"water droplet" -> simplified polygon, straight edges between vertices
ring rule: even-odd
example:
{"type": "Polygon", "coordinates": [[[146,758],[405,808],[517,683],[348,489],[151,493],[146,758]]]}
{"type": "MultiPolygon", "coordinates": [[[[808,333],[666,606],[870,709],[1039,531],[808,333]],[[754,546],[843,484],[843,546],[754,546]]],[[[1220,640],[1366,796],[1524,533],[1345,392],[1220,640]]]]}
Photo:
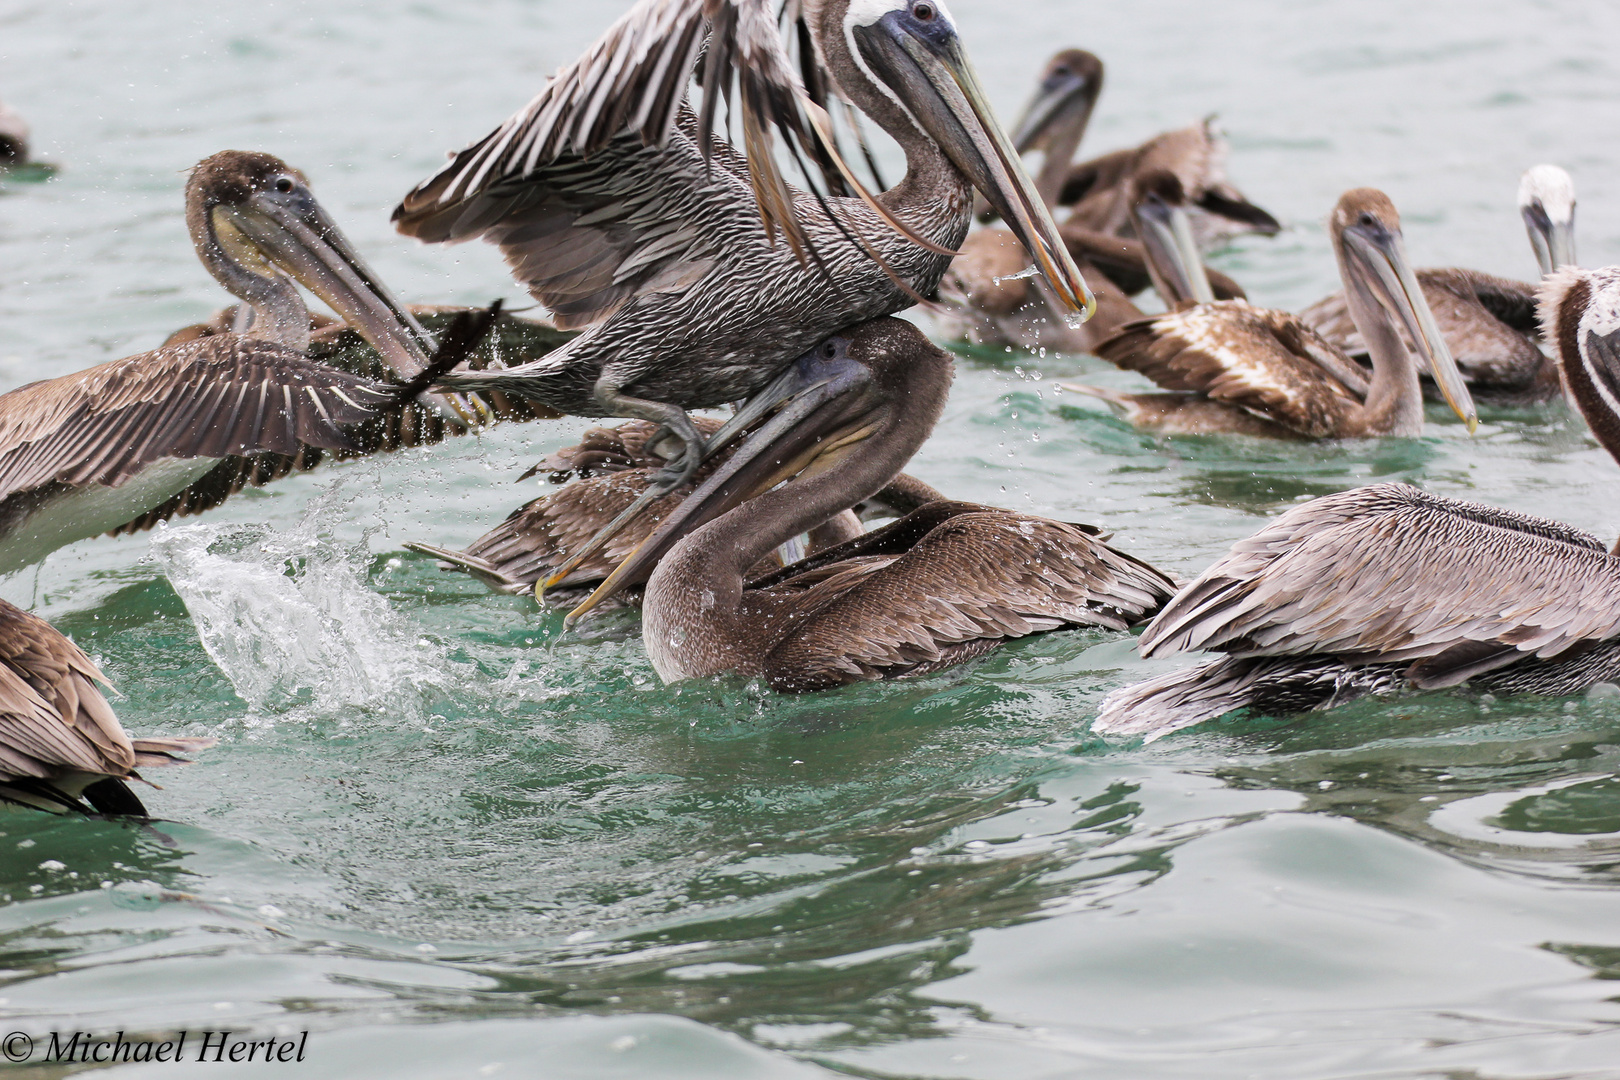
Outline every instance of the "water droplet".
{"type": "Polygon", "coordinates": [[[1039,272],[1033,264],[1017,272],[992,278],[995,285],[999,285],[1004,281],[1028,279],[1037,276],[1039,272]]]}

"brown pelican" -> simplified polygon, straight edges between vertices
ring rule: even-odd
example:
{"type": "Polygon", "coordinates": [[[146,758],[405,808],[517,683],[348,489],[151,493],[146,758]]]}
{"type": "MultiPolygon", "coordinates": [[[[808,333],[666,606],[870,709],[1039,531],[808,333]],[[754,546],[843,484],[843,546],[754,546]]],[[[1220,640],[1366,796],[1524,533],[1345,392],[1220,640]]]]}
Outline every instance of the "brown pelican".
{"type": "Polygon", "coordinates": [[[1038,149],[1043,155],[1042,167],[1035,176],[1036,191],[1046,205],[1054,205],[1065,182],[1075,154],[1084,136],[1102,88],[1104,67],[1100,59],[1087,50],[1071,48],[1059,51],[1048,62],[1041,74],[1036,93],[1024,112],[1013,133],[1015,148],[1020,155],[1038,149]]]}
{"type": "MultiPolygon", "coordinates": [[[[1065,225],[1093,234],[1130,236],[1131,179],[1151,169],[1169,169],[1189,192],[1190,213],[1201,247],[1247,231],[1272,236],[1281,230],[1280,222],[1226,182],[1224,168],[1227,145],[1211,118],[1182,129],[1162,133],[1136,147],[1122,149],[1076,165],[1072,159],[1084,135],[1102,87],[1104,70],[1101,60],[1084,49],[1064,49],[1054,55],[1043,70],[1035,95],[1015,129],[1014,140],[1019,154],[1041,149],[1044,157],[1035,185],[1045,203],[1075,207],[1065,225]]],[[[986,204],[979,207],[979,216],[988,222],[994,211],[986,204]]]]}
{"type": "Polygon", "coordinates": [[[866,323],[822,342],[779,378],[765,396],[787,403],[665,520],[569,619],[627,586],[646,579],[642,634],[654,667],[665,682],[729,672],[762,679],[776,690],[798,692],[932,671],[984,654],[1007,640],[1067,626],[1129,627],[1156,609],[1174,588],[1168,577],[1097,540],[1093,529],[979,505],[934,501],[887,526],[751,582],[744,575],[780,543],[870,497],[891,481],[928,436],[944,408],[953,362],[909,323],[889,318],[866,323]]]}
{"type": "Polygon", "coordinates": [[[1131,178],[1153,168],[1164,168],[1175,174],[1186,191],[1192,225],[1200,250],[1206,250],[1236,235],[1252,232],[1271,237],[1282,230],[1279,221],[1225,181],[1226,142],[1211,117],[1196,124],[1163,133],[1133,148],[1116,151],[1071,167],[1058,193],[1058,203],[1072,208],[1065,224],[1107,234],[1130,235],[1131,178]]]}
{"type": "Polygon", "coordinates": [[[148,527],[162,517],[212,507],[246,482],[262,482],[325,451],[352,453],[379,442],[374,429],[389,426],[395,443],[412,441],[397,430],[401,407],[421,386],[385,386],[311,361],[299,352],[309,341],[309,318],[293,279],[311,289],[368,338],[395,371],[420,377],[425,345],[410,334],[409,322],[309,193],[302,176],[272,156],[231,151],[210,157],[194,169],[187,186],[187,219],[199,253],[210,272],[256,312],[253,335],[225,334],[133,356],[0,395],[0,574],[36,562],[63,545],[105,532],[148,527]]]}
{"type": "MultiPolygon", "coordinates": [[[[1117,691],[1106,700],[1096,731],[1154,737],[1243,707],[1282,713],[1327,706],[1361,693],[1452,686],[1467,681],[1490,692],[1575,693],[1596,682],[1620,679],[1620,559],[1595,537],[1560,522],[1481,504],[1441,498],[1401,484],[1379,484],[1321,498],[1295,508],[1235,547],[1168,604],[1140,639],[1144,657],[1199,649],[1227,653],[1227,658],[1117,691]]],[[[1556,342],[1571,394],[1601,445],[1620,460],[1620,266],[1589,272],[1565,266],[1542,286],[1540,310],[1547,338],[1556,342]]]]}
{"type": "MultiPolygon", "coordinates": [[[[1004,227],[986,227],[969,234],[941,285],[947,333],[978,343],[1073,353],[1089,352],[1119,325],[1143,314],[1128,299],[1151,285],[1141,241],[1092,229],[1078,218],[1060,223],[1059,232],[1097,300],[1096,316],[1076,327],[1053,311],[1031,276],[1028,256],[1014,234],[1004,227]]],[[[1017,151],[1041,150],[1045,157],[1035,180],[1038,193],[1050,209],[1068,177],[1074,153],[1086,129],[1103,81],[1103,64],[1094,54],[1075,48],[1056,53],[1043,72],[1037,92],[1014,131],[1017,151]]],[[[1171,175],[1160,154],[1131,153],[1120,159],[1136,170],[1116,179],[1134,202],[1149,177],[1171,175]]],[[[1243,289],[1217,271],[1207,271],[1218,298],[1243,298],[1243,289]]]]}
{"type": "MultiPolygon", "coordinates": [[[[1124,325],[1096,354],[1122,367],[1143,373],[1171,393],[1125,394],[1067,383],[1068,388],[1103,398],[1135,426],[1176,433],[1232,432],[1263,436],[1316,438],[1422,434],[1423,404],[1416,366],[1398,334],[1397,319],[1426,357],[1448,402],[1472,429],[1476,422],[1473,404],[1406,260],[1398,213],[1383,192],[1362,188],[1342,195],[1330,220],[1334,246],[1352,317],[1371,348],[1374,370],[1369,380],[1352,361],[1291,314],[1251,306],[1245,301],[1208,302],[1124,325]]],[[[1181,251],[1181,274],[1196,280],[1198,264],[1184,228],[1169,228],[1162,252],[1181,251]]]]}
{"type": "Polygon", "coordinates": [[[57,812],[74,811],[147,817],[146,809],[124,781],[143,779],[137,770],[184,763],[177,755],[205,749],[217,741],[211,738],[129,738],[97,685],[107,681],[96,666],[73,642],[39,618],[0,599],[0,801],[57,812]]]}
{"type": "MultiPolygon", "coordinates": [[[[556,574],[568,557],[634,504],[652,485],[667,461],[651,448],[658,426],[647,421],[631,421],[613,428],[595,428],[586,432],[580,444],[554,452],[525,473],[520,480],[543,472],[564,488],[528,502],[461,552],[411,541],[406,548],[441,558],[449,569],[465,570],[502,594],[534,594],[538,582],[546,581],[542,599],[549,606],[575,604],[610,574],[690,492],[729,457],[729,450],[709,458],[690,483],[650,503],[628,531],[613,535],[608,544],[561,575],[556,574]]],[[[902,474],[866,503],[837,515],[808,531],[802,554],[813,554],[861,534],[861,520],[878,516],[900,516],[944,496],[922,482],[902,474]]],[[[711,439],[722,424],[704,417],[693,417],[701,435],[711,439]]]]}
{"type": "Polygon", "coordinates": [[[740,400],[756,392],[796,356],[841,327],[902,309],[933,292],[967,230],[974,187],[986,195],[1030,251],[1062,309],[1077,315],[1092,305],[1084,283],[1007,138],[995,122],[942,0],[816,0],[805,5],[800,30],[839,92],[898,141],[908,160],[905,179],[881,195],[839,199],[793,191],[777,172],[769,132],[774,121],[795,152],[825,126],[784,53],[772,5],[765,0],[640,0],[577,61],[559,72],[532,102],[405,197],[393,216],[399,231],[432,243],[483,238],[500,246],[517,279],[551,310],[559,327],[590,329],[541,361],[505,371],[459,374],[446,385],[519,394],[570,414],[643,418],[664,424],[684,443],[684,453],[661,485],[671,489],[697,469],[703,441],[683,410],[740,400]],[[747,159],[712,134],[716,108],[735,78],[747,159]],[[686,86],[702,51],[702,115],[685,106],[686,86]]]}
{"type": "MultiPolygon", "coordinates": [[[[1475,400],[1501,405],[1515,405],[1555,399],[1562,394],[1556,361],[1543,351],[1536,311],[1536,286],[1466,268],[1417,269],[1414,274],[1475,400]]],[[[1558,266],[1575,264],[1573,222],[1575,203],[1573,184],[1568,174],[1558,166],[1542,165],[1527,171],[1521,179],[1518,204],[1544,277],[1558,266]]],[[[1342,291],[1325,298],[1300,313],[1300,318],[1358,361],[1365,360],[1367,349],[1348,314],[1342,291]]]]}

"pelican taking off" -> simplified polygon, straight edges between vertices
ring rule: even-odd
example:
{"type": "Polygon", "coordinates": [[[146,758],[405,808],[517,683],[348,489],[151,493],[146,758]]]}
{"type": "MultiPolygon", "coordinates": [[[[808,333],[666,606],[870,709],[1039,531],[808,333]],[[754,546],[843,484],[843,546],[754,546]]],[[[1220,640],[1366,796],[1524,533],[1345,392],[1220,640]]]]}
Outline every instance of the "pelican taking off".
{"type": "Polygon", "coordinates": [[[0,396],[0,574],[14,571],[71,542],[113,530],[149,527],[159,518],[212,506],[247,481],[257,481],[268,457],[292,462],[301,455],[359,450],[351,432],[410,401],[415,389],[384,385],[312,362],[299,351],[309,343],[309,316],[293,280],[318,294],[369,340],[401,376],[423,376],[426,342],[309,193],[302,175],[270,155],[227,151],[199,163],[187,184],[187,220],[199,255],[216,278],[255,311],[253,333],[211,336],[111,362],[64,377],[30,384],[0,396]]]}
{"type": "MultiPolygon", "coordinates": [[[[1106,700],[1095,731],[1156,737],[1246,707],[1269,713],[1324,707],[1367,692],[1473,684],[1492,693],[1568,694],[1620,677],[1620,559],[1592,535],[1559,522],[1492,506],[1443,498],[1400,484],[1378,484],[1318,499],[1293,509],[1233,549],[1168,604],[1141,637],[1143,656],[1202,650],[1228,653],[1226,658],[1117,691],[1106,700]]],[[[1555,342],[1571,394],[1603,448],[1620,461],[1620,266],[1589,272],[1566,266],[1543,285],[1540,310],[1546,336],[1555,342]]]]}
{"type": "Polygon", "coordinates": [[[685,444],[674,486],[697,469],[703,441],[683,410],[740,400],[754,394],[798,355],[841,328],[901,309],[933,292],[966,231],[976,187],[1018,234],[1066,312],[1083,313],[1093,301],[1011,145],[995,120],[941,0],[806,0],[801,30],[840,93],[895,138],[907,157],[906,177],[879,196],[825,197],[789,188],[776,169],[769,132],[774,122],[796,153],[827,129],[788,61],[769,0],[640,0],[573,64],[559,71],[532,102],[405,197],[393,216],[399,231],[432,243],[484,238],[501,248],[516,278],[552,311],[559,327],[589,330],[541,361],[500,372],[456,373],[445,385],[516,393],[573,415],[642,417],[668,426],[685,444]],[[713,135],[715,110],[735,79],[747,158],[713,135]],[[687,86],[701,51],[702,114],[686,107],[687,86]]]}
{"type": "Polygon", "coordinates": [[[873,495],[892,480],[929,435],[943,410],[953,362],[909,323],[890,318],[869,322],[825,341],[784,373],[764,396],[787,403],[677,508],[572,617],[628,585],[644,579],[643,638],[655,669],[666,682],[729,672],[763,679],[776,690],[801,693],[859,681],[923,674],[982,655],[1009,640],[1066,626],[1129,627],[1155,610],[1174,589],[1169,578],[1097,540],[1094,529],[974,504],[933,501],[891,524],[761,578],[745,581],[748,570],[780,543],[873,495]]]}

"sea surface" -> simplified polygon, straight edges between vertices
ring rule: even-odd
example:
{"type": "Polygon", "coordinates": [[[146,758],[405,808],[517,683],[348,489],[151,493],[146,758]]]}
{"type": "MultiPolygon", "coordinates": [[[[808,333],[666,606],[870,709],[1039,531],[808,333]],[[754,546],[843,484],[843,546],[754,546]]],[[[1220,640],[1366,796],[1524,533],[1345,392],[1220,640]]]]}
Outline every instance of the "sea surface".
{"type": "MultiPolygon", "coordinates": [[[[1209,725],[1145,746],[1088,732],[1108,690],[1187,662],[1139,660],[1129,635],[1073,631],[1034,638],[944,674],[793,699],[733,679],[660,686],[627,612],[570,633],[526,599],[500,597],[401,548],[410,539],[461,546],[544,488],[518,474],[591,424],[551,421],[320,472],[242,495],[223,511],[129,539],[85,541],[0,585],[84,645],[116,685],[115,707],[131,732],[217,736],[221,744],[143,795],[162,821],[145,826],[0,812],[0,1033],[234,1031],[242,1038],[310,1034],[302,1065],[120,1065],[114,1076],[507,1077],[1335,1078],[1620,1078],[1620,696],[1495,700],[1464,689],[1355,704],[1323,715],[1209,725]]],[[[228,300],[193,257],[181,215],[185,169],[221,148],[268,150],[294,163],[378,272],[409,302],[527,303],[487,245],[428,249],[393,233],[387,213],[410,186],[524,102],[625,6],[552,0],[0,0],[0,96],[30,120],[54,180],[0,179],[0,390],[146,349],[228,300]]],[[[1620,5],[1589,0],[954,1],[954,15],[998,110],[1013,118],[1050,49],[1079,44],[1104,57],[1109,77],[1084,151],[1102,152],[1217,112],[1231,139],[1231,179],[1289,225],[1277,239],[1241,239],[1212,258],[1260,303],[1297,309],[1338,286],[1322,220],[1344,188],[1380,185],[1402,211],[1412,260],[1530,278],[1536,268],[1514,205],[1519,172],[1541,160],[1564,164],[1578,184],[1581,261],[1620,263],[1620,5]]],[[[964,349],[946,417],[910,470],[952,495],[1107,526],[1125,549],[1185,577],[1295,502],[1380,479],[1554,516],[1612,539],[1620,530],[1620,471],[1563,406],[1486,413],[1476,436],[1436,408],[1423,438],[1302,445],[1140,435],[1051,382],[1065,376],[1141,385],[1091,358],[964,349]]],[[[36,1057],[18,1076],[65,1076],[36,1057]]]]}

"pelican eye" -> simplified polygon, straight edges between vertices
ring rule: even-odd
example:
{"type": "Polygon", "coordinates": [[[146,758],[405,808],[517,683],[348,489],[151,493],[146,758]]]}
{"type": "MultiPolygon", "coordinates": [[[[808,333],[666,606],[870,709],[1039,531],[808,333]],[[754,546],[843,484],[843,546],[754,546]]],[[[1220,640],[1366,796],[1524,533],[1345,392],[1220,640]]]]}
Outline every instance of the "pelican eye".
{"type": "Polygon", "coordinates": [[[1375,215],[1368,211],[1364,211],[1359,215],[1358,223],[1363,226],[1370,227],[1376,226],[1378,223],[1375,215]]]}
{"type": "Polygon", "coordinates": [[[922,22],[930,22],[936,17],[936,9],[933,4],[922,2],[914,5],[911,10],[913,17],[922,22]]]}
{"type": "Polygon", "coordinates": [[[277,192],[284,193],[291,193],[295,187],[294,181],[290,177],[282,176],[276,179],[273,186],[277,192]]]}
{"type": "Polygon", "coordinates": [[[838,352],[836,344],[830,340],[822,344],[818,351],[821,358],[825,360],[832,360],[837,358],[838,352]]]}

